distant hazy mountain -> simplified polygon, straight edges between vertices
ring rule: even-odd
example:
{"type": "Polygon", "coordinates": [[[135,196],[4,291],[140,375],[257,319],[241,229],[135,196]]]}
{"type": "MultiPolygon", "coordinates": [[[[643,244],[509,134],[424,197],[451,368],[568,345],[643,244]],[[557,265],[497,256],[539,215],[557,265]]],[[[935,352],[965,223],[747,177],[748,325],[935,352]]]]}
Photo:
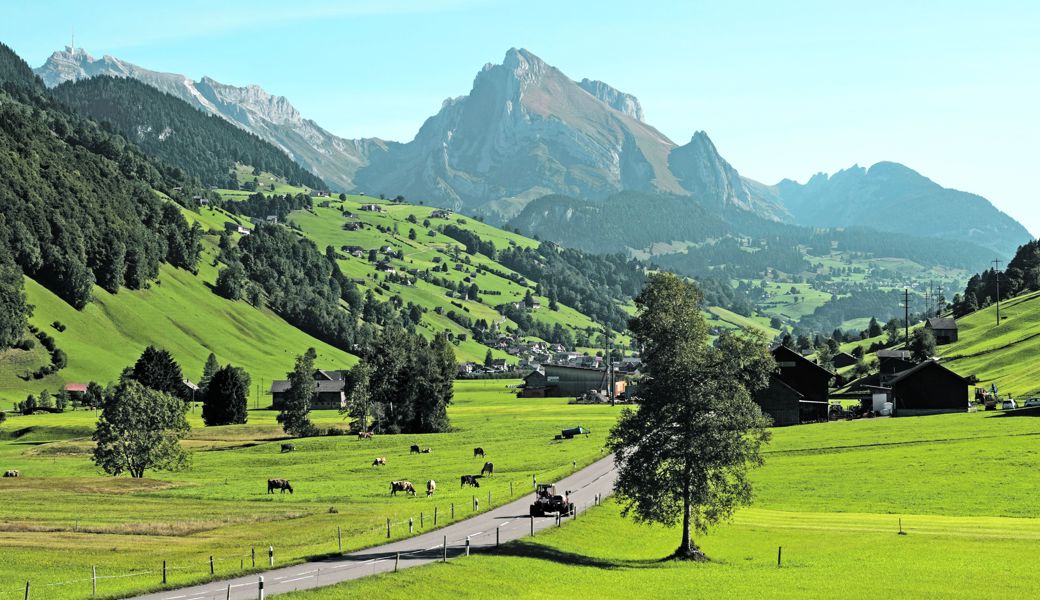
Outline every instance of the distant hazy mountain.
{"type": "Polygon", "coordinates": [[[1032,239],[1030,233],[1019,223],[995,207],[986,199],[977,195],[943,187],[913,170],[898,163],[881,162],[867,169],[855,166],[832,175],[818,174],[803,185],[786,179],[775,186],[760,188],[756,193],[781,203],[799,225],[831,227],[861,226],[880,230],[971,242],[1008,256],[1012,255],[1018,246],[1032,239]]]}
{"type": "Polygon", "coordinates": [[[221,116],[280,148],[305,168],[337,188],[352,189],[352,175],[367,162],[370,154],[384,152],[388,144],[378,139],[349,140],[337,137],[301,115],[285,97],[271,95],[258,86],[237,87],[223,84],[207,77],[197,82],[183,75],[149,70],[107,55],[99,59],[94,58],[81,48],[67,49],[52,54],[42,66],[34,70],[47,86],[53,87],[65,82],[102,75],[133,78],[179,98],[205,112],[221,116]]]}

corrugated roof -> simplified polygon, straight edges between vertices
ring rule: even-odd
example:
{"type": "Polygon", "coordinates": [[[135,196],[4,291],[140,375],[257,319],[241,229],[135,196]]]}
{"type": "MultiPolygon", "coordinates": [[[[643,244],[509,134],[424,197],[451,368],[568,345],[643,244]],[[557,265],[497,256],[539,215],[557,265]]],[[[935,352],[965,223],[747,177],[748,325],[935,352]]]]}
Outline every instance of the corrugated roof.
{"type": "Polygon", "coordinates": [[[954,375],[963,380],[966,379],[934,360],[928,360],[897,374],[888,382],[888,386],[891,387],[908,377],[928,367],[934,366],[944,370],[954,375]]]}

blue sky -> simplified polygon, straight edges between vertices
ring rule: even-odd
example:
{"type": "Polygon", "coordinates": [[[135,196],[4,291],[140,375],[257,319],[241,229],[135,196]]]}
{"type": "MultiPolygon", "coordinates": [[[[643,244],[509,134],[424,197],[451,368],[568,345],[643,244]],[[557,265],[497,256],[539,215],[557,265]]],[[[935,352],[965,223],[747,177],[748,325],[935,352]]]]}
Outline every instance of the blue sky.
{"type": "Polygon", "coordinates": [[[373,136],[405,141],[411,139],[423,120],[437,111],[443,98],[465,94],[483,63],[500,61],[508,47],[525,47],[574,78],[601,79],[640,98],[649,122],[680,144],[699,129],[706,130],[727,159],[743,174],[767,183],[886,160],[902,162],[942,184],[984,195],[1036,233],[1040,233],[1040,195],[1033,181],[1040,130],[1040,2],[671,2],[423,0],[338,2],[199,1],[171,2],[4,2],[0,38],[36,67],[75,33],[77,43],[96,56],[108,54],[151,68],[242,85],[252,83],[288,97],[306,117],[345,137],[373,136]]]}

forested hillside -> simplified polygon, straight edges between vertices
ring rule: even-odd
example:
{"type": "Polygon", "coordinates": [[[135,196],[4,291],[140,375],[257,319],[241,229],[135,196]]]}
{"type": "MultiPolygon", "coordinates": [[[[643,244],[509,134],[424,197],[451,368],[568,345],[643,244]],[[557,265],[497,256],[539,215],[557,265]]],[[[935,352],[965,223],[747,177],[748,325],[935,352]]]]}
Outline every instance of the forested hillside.
{"type": "Polygon", "coordinates": [[[136,144],[144,151],[182,169],[190,176],[195,177],[207,185],[235,189],[239,187],[232,174],[236,163],[245,164],[286,179],[290,184],[319,189],[328,188],[324,182],[298,165],[280,149],[218,116],[204,114],[182,100],[131,78],[102,76],[62,84],[51,91],[55,98],[79,113],[107,124],[136,144]]]}

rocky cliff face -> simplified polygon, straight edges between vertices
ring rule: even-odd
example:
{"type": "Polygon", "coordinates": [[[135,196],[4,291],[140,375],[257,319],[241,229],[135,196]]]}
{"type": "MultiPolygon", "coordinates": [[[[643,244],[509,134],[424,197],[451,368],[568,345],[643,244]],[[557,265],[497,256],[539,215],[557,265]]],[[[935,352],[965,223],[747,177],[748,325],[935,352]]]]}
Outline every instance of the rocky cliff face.
{"type": "Polygon", "coordinates": [[[237,87],[223,84],[206,76],[198,82],[182,75],[149,70],[107,55],[97,60],[83,49],[67,49],[52,54],[42,66],[34,70],[48,86],[53,87],[67,81],[102,75],[133,78],[179,98],[203,111],[224,118],[280,148],[304,167],[339,189],[350,190],[353,186],[353,174],[368,162],[370,155],[386,152],[389,144],[377,139],[349,140],[335,136],[308,119],[304,119],[287,98],[270,94],[258,86],[237,87]]]}
{"type": "Polygon", "coordinates": [[[634,96],[620,91],[603,82],[584,78],[579,84],[581,88],[614,109],[641,122],[645,122],[643,110],[638,99],[634,96]]]}

